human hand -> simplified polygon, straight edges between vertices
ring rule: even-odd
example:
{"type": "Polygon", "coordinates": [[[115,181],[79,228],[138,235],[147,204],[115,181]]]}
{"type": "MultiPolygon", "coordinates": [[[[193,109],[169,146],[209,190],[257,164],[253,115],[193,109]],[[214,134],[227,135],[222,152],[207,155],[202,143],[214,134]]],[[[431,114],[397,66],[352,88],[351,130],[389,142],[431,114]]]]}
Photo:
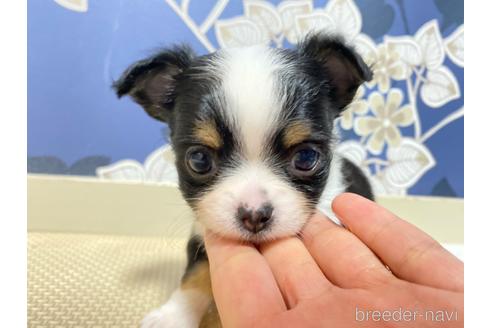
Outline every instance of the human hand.
{"type": "Polygon", "coordinates": [[[205,243],[209,259],[213,294],[224,327],[372,327],[376,326],[409,327],[463,327],[463,264],[428,235],[373,202],[353,194],[342,194],[335,199],[332,206],[336,215],[347,228],[340,227],[317,212],[302,231],[302,238],[294,237],[279,240],[256,247],[251,244],[214,237],[208,232],[205,236],[205,243]],[[384,310],[390,315],[384,318],[384,310]]]}

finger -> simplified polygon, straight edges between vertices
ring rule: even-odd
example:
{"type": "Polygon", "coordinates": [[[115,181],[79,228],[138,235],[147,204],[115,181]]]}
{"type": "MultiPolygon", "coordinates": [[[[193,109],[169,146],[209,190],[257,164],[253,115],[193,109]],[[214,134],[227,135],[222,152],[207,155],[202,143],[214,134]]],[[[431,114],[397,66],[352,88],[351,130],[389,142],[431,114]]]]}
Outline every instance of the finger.
{"type": "Polygon", "coordinates": [[[213,236],[208,231],[204,237],[206,250],[209,258],[213,295],[224,327],[252,327],[255,321],[259,318],[267,317],[285,311],[286,307],[273,275],[265,259],[253,245],[213,236]]]}
{"type": "Polygon", "coordinates": [[[292,237],[260,245],[260,251],[266,259],[272,271],[284,297],[284,300],[289,309],[294,307],[302,300],[316,297],[333,286],[326,278],[302,242],[299,238],[292,237]]]}
{"type": "Polygon", "coordinates": [[[362,288],[384,282],[393,277],[391,274],[369,248],[365,245],[354,235],[341,226],[338,226],[321,213],[317,212],[309,221],[302,232],[302,237],[307,248],[322,270],[328,279],[338,286],[346,288],[362,288]]]}
{"type": "Polygon", "coordinates": [[[360,196],[346,193],[339,196],[333,201],[332,206],[335,213],[340,220],[387,264],[394,273],[401,278],[409,281],[437,288],[459,291],[463,291],[463,263],[446,250],[437,242],[425,233],[409,223],[401,219],[375,203],[360,196]]]}

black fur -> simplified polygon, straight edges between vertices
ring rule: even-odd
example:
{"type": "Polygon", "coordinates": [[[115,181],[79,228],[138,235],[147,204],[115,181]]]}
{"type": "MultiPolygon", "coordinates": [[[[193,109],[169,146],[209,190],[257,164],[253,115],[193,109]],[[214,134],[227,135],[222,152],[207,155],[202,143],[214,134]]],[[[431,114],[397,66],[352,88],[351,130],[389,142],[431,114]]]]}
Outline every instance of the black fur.
{"type": "Polygon", "coordinates": [[[186,280],[189,275],[193,270],[196,264],[200,262],[207,261],[208,259],[205,249],[204,244],[203,238],[199,235],[195,235],[189,239],[187,246],[187,264],[184,275],[183,274],[182,280],[186,280]]]}
{"type": "Polygon", "coordinates": [[[343,158],[342,171],[344,177],[344,181],[347,186],[346,192],[356,193],[370,200],[374,200],[374,196],[370,185],[367,179],[361,169],[348,160],[344,159],[343,158]]]}
{"type": "Polygon", "coordinates": [[[364,82],[372,80],[372,71],[354,49],[346,44],[346,43],[341,37],[329,36],[321,33],[317,33],[307,37],[299,46],[299,50],[302,55],[313,59],[321,65],[320,71],[324,73],[330,87],[330,99],[335,104],[339,111],[342,111],[352,100],[359,86],[364,82]]]}

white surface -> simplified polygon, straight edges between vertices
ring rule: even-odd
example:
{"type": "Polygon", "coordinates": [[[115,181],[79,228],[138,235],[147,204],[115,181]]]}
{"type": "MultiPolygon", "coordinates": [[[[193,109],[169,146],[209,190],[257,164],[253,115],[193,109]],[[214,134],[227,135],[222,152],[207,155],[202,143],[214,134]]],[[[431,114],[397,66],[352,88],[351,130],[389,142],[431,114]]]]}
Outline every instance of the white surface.
{"type": "Polygon", "coordinates": [[[457,257],[462,261],[464,261],[464,244],[453,244],[445,243],[447,244],[442,244],[445,248],[457,257]]]}

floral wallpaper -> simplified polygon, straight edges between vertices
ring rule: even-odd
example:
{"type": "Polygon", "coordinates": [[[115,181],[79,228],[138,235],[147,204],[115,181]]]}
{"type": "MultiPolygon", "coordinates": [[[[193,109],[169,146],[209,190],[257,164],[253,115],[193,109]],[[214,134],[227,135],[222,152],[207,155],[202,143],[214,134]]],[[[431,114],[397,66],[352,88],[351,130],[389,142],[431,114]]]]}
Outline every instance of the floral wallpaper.
{"type": "Polygon", "coordinates": [[[143,183],[176,184],[177,178],[172,151],[167,144],[167,128],[151,120],[129,99],[118,101],[110,89],[111,82],[130,64],[157,47],[180,42],[190,43],[200,55],[221,48],[265,43],[275,47],[292,47],[310,30],[325,30],[341,34],[354,45],[374,70],[374,79],[359,89],[354,101],[338,120],[342,141],[336,150],[365,169],[378,195],[403,195],[407,194],[463,197],[463,105],[464,45],[463,0],[290,0],[274,1],[252,0],[157,0],[135,1],[56,0],[43,3],[31,0],[28,4],[28,172],[37,173],[95,175],[101,179],[131,181],[143,183]]]}

